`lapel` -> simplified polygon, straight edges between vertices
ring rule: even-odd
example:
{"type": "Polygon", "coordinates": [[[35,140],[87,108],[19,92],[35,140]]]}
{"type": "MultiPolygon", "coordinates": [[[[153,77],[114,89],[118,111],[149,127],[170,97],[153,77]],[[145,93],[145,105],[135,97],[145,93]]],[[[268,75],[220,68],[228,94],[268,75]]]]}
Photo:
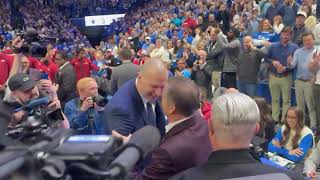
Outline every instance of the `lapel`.
{"type": "Polygon", "coordinates": [[[144,104],[140,94],[139,93],[136,86],[136,80],[135,78],[130,81],[132,82],[130,82],[133,87],[134,88],[128,88],[133,90],[132,91],[133,102],[135,102],[136,107],[134,108],[138,111],[135,112],[141,112],[141,114],[139,114],[142,118],[144,124],[147,125],[147,121],[146,118],[147,116],[144,104]]]}
{"type": "Polygon", "coordinates": [[[165,134],[161,142],[162,143],[164,142],[171,137],[174,136],[184,130],[192,126],[196,123],[195,115],[193,115],[193,116],[186,120],[176,125],[165,134]]]}

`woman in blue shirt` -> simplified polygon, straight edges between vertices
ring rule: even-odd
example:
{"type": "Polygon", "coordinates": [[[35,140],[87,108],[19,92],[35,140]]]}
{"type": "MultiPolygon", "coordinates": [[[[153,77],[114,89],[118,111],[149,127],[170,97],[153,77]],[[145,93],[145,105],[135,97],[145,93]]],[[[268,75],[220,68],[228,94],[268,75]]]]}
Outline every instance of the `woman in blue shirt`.
{"type": "Polygon", "coordinates": [[[288,109],[286,116],[286,120],[285,125],[282,126],[268,146],[268,151],[275,153],[281,156],[294,162],[299,162],[305,158],[309,154],[309,150],[313,147],[314,143],[314,137],[311,129],[305,126],[304,123],[303,111],[302,111],[296,107],[292,107],[288,109]]]}
{"type": "Polygon", "coordinates": [[[260,48],[264,45],[265,41],[273,42],[277,42],[280,40],[277,35],[273,32],[273,28],[268,19],[263,19],[260,23],[258,32],[253,32],[251,35],[251,36],[253,39],[253,43],[256,47],[260,48]]]}

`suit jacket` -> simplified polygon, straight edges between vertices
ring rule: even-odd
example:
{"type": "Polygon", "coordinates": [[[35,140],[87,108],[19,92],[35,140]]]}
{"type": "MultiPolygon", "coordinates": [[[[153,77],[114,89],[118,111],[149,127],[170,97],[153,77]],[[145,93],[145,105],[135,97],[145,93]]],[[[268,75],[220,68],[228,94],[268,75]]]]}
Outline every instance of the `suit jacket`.
{"type": "MultiPolygon", "coordinates": [[[[110,100],[105,109],[105,116],[106,124],[108,124],[106,128],[108,132],[106,133],[111,133],[111,130],[115,130],[119,133],[126,136],[133,133],[139,129],[147,125],[151,125],[153,124],[147,117],[147,113],[144,104],[135,84],[136,79],[132,79],[125,83],[120,88],[115,94],[111,100],[110,100]]],[[[159,102],[156,102],[155,111],[157,128],[158,128],[162,136],[164,135],[165,131],[165,117],[161,108],[159,102]]]]}
{"type": "Polygon", "coordinates": [[[241,177],[260,175],[275,173],[283,173],[287,175],[294,180],[302,180],[304,179],[301,174],[297,173],[287,170],[280,169],[263,164],[253,158],[248,149],[241,149],[239,150],[226,150],[216,151],[211,154],[209,158],[208,162],[201,166],[195,167],[181,173],[169,179],[174,180],[180,179],[186,180],[188,179],[193,180],[197,179],[206,180],[216,180],[232,178],[241,177]]]}
{"type": "Polygon", "coordinates": [[[56,75],[56,82],[59,86],[58,90],[57,91],[58,97],[61,102],[65,102],[63,104],[69,101],[75,97],[76,95],[76,77],[75,72],[73,66],[69,63],[68,63],[61,69],[59,71],[56,75]]]}
{"type": "Polygon", "coordinates": [[[119,88],[121,86],[126,82],[129,80],[137,77],[139,70],[140,72],[140,67],[136,65],[131,62],[123,62],[123,64],[119,66],[112,69],[112,72],[110,84],[110,90],[109,92],[113,95],[119,88]]]}
{"type": "Polygon", "coordinates": [[[220,44],[218,43],[211,43],[210,40],[206,46],[205,51],[206,49],[207,55],[206,62],[211,65],[213,69],[211,70],[218,71],[222,71],[224,55],[223,57],[223,50],[220,44]]]}
{"type": "Polygon", "coordinates": [[[199,69],[196,71],[192,70],[191,77],[190,77],[197,85],[201,87],[205,87],[206,90],[207,88],[207,94],[208,98],[211,98],[212,96],[211,76],[212,72],[213,69],[211,65],[207,63],[207,64],[204,65],[203,69],[199,69]]]}
{"type": "Polygon", "coordinates": [[[153,179],[164,180],[182,171],[197,165],[204,164],[202,163],[206,162],[212,150],[210,141],[208,135],[208,128],[207,124],[204,119],[197,111],[193,116],[186,120],[176,125],[166,133],[161,142],[159,147],[152,153],[152,157],[150,163],[143,171],[139,179],[153,179]]]}

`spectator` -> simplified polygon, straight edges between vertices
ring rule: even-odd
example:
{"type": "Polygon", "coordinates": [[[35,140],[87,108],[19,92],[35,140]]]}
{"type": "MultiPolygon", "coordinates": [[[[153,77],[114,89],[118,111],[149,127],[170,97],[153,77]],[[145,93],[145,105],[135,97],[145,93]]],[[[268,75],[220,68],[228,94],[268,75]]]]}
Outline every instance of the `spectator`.
{"type": "Polygon", "coordinates": [[[263,164],[253,158],[249,151],[249,145],[252,138],[259,128],[259,110],[255,102],[249,97],[240,93],[228,93],[217,98],[214,102],[213,106],[212,117],[209,123],[209,135],[213,149],[213,151],[207,162],[202,165],[189,169],[175,176],[170,179],[191,180],[197,179],[206,180],[212,180],[238,178],[251,176],[264,175],[274,173],[278,173],[285,174],[291,177],[291,179],[303,179],[303,177],[297,173],[280,169],[263,164]]]}
{"type": "Polygon", "coordinates": [[[212,80],[212,84],[214,88],[213,91],[221,86],[221,75],[223,64],[223,58],[224,58],[222,50],[221,44],[217,43],[217,37],[220,32],[221,31],[217,28],[212,28],[210,31],[210,40],[206,46],[205,49],[207,53],[207,57],[206,62],[213,67],[212,75],[211,76],[212,80]]]}
{"type": "Polygon", "coordinates": [[[278,15],[274,17],[273,22],[273,29],[276,34],[280,34],[282,30],[284,27],[283,23],[282,22],[282,17],[278,15]]]}
{"type": "Polygon", "coordinates": [[[288,59],[288,64],[289,68],[295,68],[296,66],[297,72],[297,78],[295,81],[295,85],[297,105],[303,112],[305,115],[305,104],[307,104],[308,112],[310,119],[310,125],[311,129],[316,130],[319,125],[317,118],[317,114],[315,104],[313,90],[313,82],[314,74],[309,70],[308,66],[313,57],[315,52],[314,41],[314,36],[311,32],[307,32],[302,35],[303,43],[303,47],[295,51],[293,58],[290,55],[288,59]]]}
{"type": "Polygon", "coordinates": [[[296,19],[296,23],[294,27],[293,26],[292,37],[292,42],[296,44],[300,47],[303,45],[302,36],[304,33],[310,31],[305,27],[305,23],[304,22],[307,17],[306,13],[302,11],[299,11],[297,14],[296,19]]]}
{"type": "Polygon", "coordinates": [[[285,0],[284,3],[284,10],[283,23],[286,27],[287,26],[293,27],[295,23],[295,18],[299,8],[299,5],[294,1],[296,0],[285,0]]]}
{"type": "Polygon", "coordinates": [[[208,99],[207,96],[207,90],[203,87],[198,88],[200,89],[200,101],[201,111],[204,117],[204,119],[208,122],[209,122],[211,118],[211,114],[212,106],[211,102],[206,99],[208,99]]]}
{"type": "Polygon", "coordinates": [[[246,94],[251,97],[255,97],[256,96],[256,92],[258,80],[258,73],[262,59],[265,57],[264,53],[260,50],[256,49],[253,45],[251,36],[245,36],[243,40],[243,48],[239,55],[239,60],[237,63],[237,86],[240,92],[246,94]]]}
{"type": "Polygon", "coordinates": [[[120,134],[122,138],[128,136],[136,131],[146,125],[151,125],[158,128],[162,136],[165,134],[165,118],[158,100],[160,97],[165,84],[168,78],[168,73],[167,69],[163,64],[161,60],[152,58],[145,62],[140,71],[137,78],[129,81],[122,85],[109,102],[105,110],[105,120],[109,125],[110,129],[113,130],[113,134],[120,134]]]}
{"type": "MultiPolygon", "coordinates": [[[[269,87],[271,95],[272,101],[272,116],[275,121],[279,121],[280,109],[280,102],[279,100],[282,96],[282,112],[286,112],[291,105],[291,96],[292,74],[291,69],[287,68],[287,60],[289,56],[293,54],[298,47],[294,43],[290,42],[291,34],[291,27],[285,27],[280,34],[281,38],[280,42],[271,45],[268,51],[268,56],[267,60],[271,65],[269,79],[269,87]],[[280,53],[284,51],[286,53],[280,53]]],[[[284,122],[285,113],[282,113],[282,117],[279,122],[284,122]]]]}
{"type": "Polygon", "coordinates": [[[85,50],[81,48],[77,50],[77,55],[73,60],[72,58],[71,63],[74,67],[76,74],[76,80],[78,81],[83,78],[86,77],[90,77],[91,75],[91,71],[97,71],[100,69],[96,65],[91,62],[91,60],[86,57],[85,50]]]}
{"type": "Polygon", "coordinates": [[[273,22],[273,18],[277,15],[279,15],[283,17],[284,16],[283,7],[282,3],[277,0],[271,0],[271,6],[269,6],[266,12],[265,17],[265,18],[269,20],[269,22],[273,22]]]}
{"type": "Polygon", "coordinates": [[[211,150],[209,137],[208,136],[208,127],[204,119],[197,111],[200,106],[200,96],[198,88],[192,81],[181,77],[174,77],[169,80],[162,93],[162,107],[168,119],[169,123],[166,127],[166,133],[158,148],[155,149],[152,153],[152,157],[149,165],[146,166],[142,172],[141,179],[166,179],[182,171],[205,162],[209,156],[211,150]],[[188,142],[183,140],[188,139],[188,142]]]}
{"type": "Polygon", "coordinates": [[[314,145],[313,133],[309,128],[304,125],[304,117],[303,111],[294,107],[290,107],[286,113],[286,120],[285,124],[279,129],[276,135],[273,139],[268,146],[268,151],[273,152],[296,163],[300,162],[305,158],[303,157],[308,157],[310,151],[314,145]]]}
{"type": "MultiPolygon", "coordinates": [[[[314,83],[314,87],[313,91],[314,97],[315,106],[317,114],[317,121],[320,117],[320,70],[319,72],[320,66],[320,56],[318,52],[317,54],[318,48],[315,53],[313,55],[312,59],[309,64],[309,68],[315,75],[315,76],[311,82],[312,83],[314,83]]],[[[317,124],[317,127],[319,127],[319,124],[317,124]]]]}
{"type": "Polygon", "coordinates": [[[122,48],[119,54],[119,56],[122,62],[122,65],[112,68],[112,73],[110,83],[110,90],[111,95],[114,95],[120,87],[128,81],[132,79],[137,77],[140,70],[140,67],[132,63],[130,57],[131,59],[131,51],[128,49],[122,48]]]}
{"type": "Polygon", "coordinates": [[[257,132],[257,136],[258,136],[266,140],[268,140],[267,141],[259,146],[266,150],[269,143],[274,138],[275,134],[275,122],[272,118],[271,109],[265,99],[261,97],[255,97],[254,99],[256,103],[258,106],[260,114],[260,123],[259,121],[260,129],[258,133],[257,132]]]}
{"type": "Polygon", "coordinates": [[[66,52],[60,52],[58,51],[55,55],[56,64],[59,66],[59,70],[56,74],[55,82],[58,86],[57,91],[58,98],[61,99],[61,105],[63,109],[66,103],[77,96],[76,93],[76,81],[75,72],[73,67],[68,60],[69,60],[68,56],[66,52]]]}
{"type": "Polygon", "coordinates": [[[208,99],[211,99],[212,97],[211,77],[212,71],[212,66],[206,62],[207,53],[205,51],[201,50],[200,50],[198,54],[199,55],[199,59],[195,62],[192,69],[191,78],[199,87],[205,87],[203,88],[207,89],[207,95],[208,99]]]}
{"type": "Polygon", "coordinates": [[[236,88],[236,71],[237,67],[236,67],[239,60],[238,59],[241,47],[241,44],[238,38],[239,38],[240,33],[238,29],[234,28],[232,28],[228,33],[227,37],[228,41],[226,44],[221,36],[217,38],[218,43],[219,43],[223,50],[224,58],[223,62],[222,75],[222,80],[224,84],[222,86],[229,88],[236,88]]]}
{"type": "Polygon", "coordinates": [[[183,22],[182,24],[182,28],[188,28],[192,29],[196,28],[197,24],[197,22],[193,17],[192,19],[191,12],[186,12],[185,14],[186,18],[183,22]]]}
{"type": "Polygon", "coordinates": [[[185,59],[184,58],[180,58],[177,62],[177,68],[179,69],[175,70],[175,76],[177,76],[182,77],[182,76],[186,78],[190,78],[191,74],[191,72],[186,68],[187,64],[185,59]]]}
{"type": "Polygon", "coordinates": [[[78,98],[73,99],[66,103],[64,111],[68,119],[70,124],[70,128],[75,130],[81,134],[105,134],[103,118],[103,113],[104,107],[101,107],[96,104],[93,98],[98,95],[98,86],[95,80],[89,77],[81,78],[77,83],[77,88],[79,96],[78,98]]]}

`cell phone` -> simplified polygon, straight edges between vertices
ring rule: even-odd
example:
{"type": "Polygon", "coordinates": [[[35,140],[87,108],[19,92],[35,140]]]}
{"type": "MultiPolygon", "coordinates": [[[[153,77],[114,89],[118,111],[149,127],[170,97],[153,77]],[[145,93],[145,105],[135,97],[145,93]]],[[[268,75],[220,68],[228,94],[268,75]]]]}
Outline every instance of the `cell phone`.
{"type": "Polygon", "coordinates": [[[45,73],[45,72],[41,74],[41,79],[49,80],[48,73],[45,73]]]}

